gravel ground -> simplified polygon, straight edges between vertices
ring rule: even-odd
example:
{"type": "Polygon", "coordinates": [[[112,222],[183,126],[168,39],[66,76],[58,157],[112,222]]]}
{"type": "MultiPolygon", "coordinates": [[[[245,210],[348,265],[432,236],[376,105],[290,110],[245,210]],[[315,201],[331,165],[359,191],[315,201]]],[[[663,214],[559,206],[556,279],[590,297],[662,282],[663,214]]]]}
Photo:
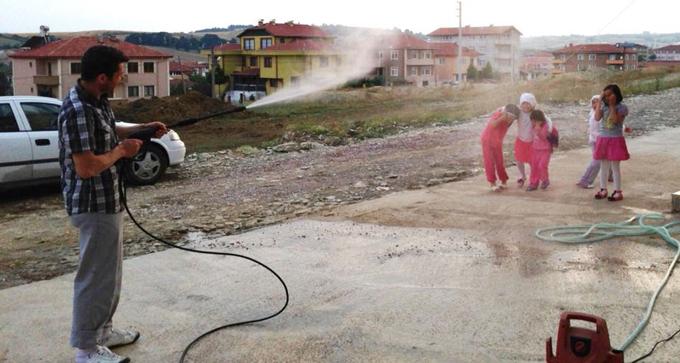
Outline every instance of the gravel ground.
{"type": "MultiPolygon", "coordinates": [[[[353,142],[348,145],[332,147],[313,142],[285,144],[270,150],[257,150],[245,155],[228,150],[188,155],[186,162],[179,167],[171,169],[161,182],[153,186],[130,188],[128,195],[131,210],[145,228],[167,239],[181,241],[235,234],[265,225],[303,216],[333,215],[335,207],[377,197],[400,190],[421,188],[454,181],[481,173],[481,155],[478,139],[486,119],[484,115],[453,126],[434,125],[422,129],[403,130],[400,134],[384,138],[353,142]]],[[[78,261],[77,231],[68,224],[57,185],[0,192],[0,259],[0,289],[61,275],[74,270],[78,261]]],[[[680,89],[673,89],[658,94],[633,97],[624,100],[632,112],[625,122],[634,129],[632,137],[667,127],[680,126],[676,113],[680,98],[680,89]]],[[[586,146],[586,128],[587,104],[552,104],[541,106],[552,118],[560,130],[560,151],[586,146]]],[[[163,245],[145,236],[126,219],[125,253],[127,257],[150,253],[165,249],[163,245]]],[[[514,125],[506,139],[507,161],[512,160],[511,150],[516,130],[514,125]]],[[[517,174],[510,168],[511,179],[517,174]]]]}

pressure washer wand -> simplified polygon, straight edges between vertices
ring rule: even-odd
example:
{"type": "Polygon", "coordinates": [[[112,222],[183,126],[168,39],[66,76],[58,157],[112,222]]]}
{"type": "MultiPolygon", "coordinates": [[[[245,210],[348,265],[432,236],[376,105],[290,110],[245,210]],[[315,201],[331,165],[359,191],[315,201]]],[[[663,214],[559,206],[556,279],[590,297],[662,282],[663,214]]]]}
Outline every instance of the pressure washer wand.
{"type": "Polygon", "coordinates": [[[173,128],[178,128],[190,125],[206,119],[213,118],[218,116],[245,111],[247,107],[241,106],[236,108],[224,111],[223,111],[208,115],[194,118],[188,118],[177,122],[167,126],[168,129],[173,128]]]}

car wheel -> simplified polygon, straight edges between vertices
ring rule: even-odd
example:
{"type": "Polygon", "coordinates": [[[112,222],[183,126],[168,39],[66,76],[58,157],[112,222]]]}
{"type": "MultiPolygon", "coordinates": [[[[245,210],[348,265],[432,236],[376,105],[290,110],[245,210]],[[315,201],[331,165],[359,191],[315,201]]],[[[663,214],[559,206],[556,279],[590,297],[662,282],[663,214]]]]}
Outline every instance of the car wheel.
{"type": "Polygon", "coordinates": [[[160,146],[153,144],[149,144],[133,157],[130,163],[128,163],[126,173],[128,180],[134,184],[143,185],[148,185],[156,183],[164,173],[168,165],[168,158],[166,152],[160,146]]]}

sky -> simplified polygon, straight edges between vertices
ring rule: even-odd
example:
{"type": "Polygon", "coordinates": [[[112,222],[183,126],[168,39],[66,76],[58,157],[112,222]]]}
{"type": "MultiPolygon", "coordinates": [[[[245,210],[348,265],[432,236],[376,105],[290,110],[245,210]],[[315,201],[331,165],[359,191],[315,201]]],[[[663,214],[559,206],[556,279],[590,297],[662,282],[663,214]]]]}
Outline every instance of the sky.
{"type": "MultiPolygon", "coordinates": [[[[161,1],[119,0],[102,2],[89,0],[48,1],[30,0],[0,0],[0,33],[38,33],[40,25],[48,25],[52,32],[95,30],[153,31],[188,32],[204,28],[225,27],[231,24],[256,24],[258,19],[299,22],[305,24],[330,24],[387,29],[398,28],[427,34],[440,27],[458,26],[457,2],[440,0],[420,1],[350,0],[332,1],[265,0],[240,2],[204,0],[195,2],[167,0],[161,1]]],[[[677,16],[680,12],[680,0],[622,0],[618,1],[562,0],[462,0],[463,25],[481,26],[494,25],[514,25],[526,36],[557,35],[591,35],[621,33],[667,33],[680,32],[677,16]]]]}

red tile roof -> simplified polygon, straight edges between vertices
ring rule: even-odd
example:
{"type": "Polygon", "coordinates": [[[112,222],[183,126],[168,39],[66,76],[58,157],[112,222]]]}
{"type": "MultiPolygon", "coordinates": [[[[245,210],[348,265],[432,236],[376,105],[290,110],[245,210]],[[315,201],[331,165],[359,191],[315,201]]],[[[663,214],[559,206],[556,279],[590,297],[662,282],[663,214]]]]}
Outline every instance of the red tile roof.
{"type": "Polygon", "coordinates": [[[263,51],[325,51],[329,51],[333,50],[333,46],[327,42],[318,40],[310,39],[299,39],[291,42],[282,43],[278,43],[274,45],[262,50],[263,51]]]}
{"type": "Polygon", "coordinates": [[[263,30],[272,35],[272,36],[283,37],[321,38],[327,38],[332,37],[321,28],[317,26],[301,24],[287,23],[271,23],[271,22],[246,29],[242,33],[238,35],[239,37],[252,31],[263,30]]]}
{"type": "Polygon", "coordinates": [[[573,44],[558,50],[554,51],[553,50],[553,54],[563,54],[586,53],[637,53],[637,51],[631,48],[627,48],[619,47],[613,44],[581,44],[573,45],[573,44]]]}
{"type": "Polygon", "coordinates": [[[679,52],[680,54],[680,45],[669,45],[659,48],[653,50],[656,51],[675,52],[679,52]]]}
{"type": "Polygon", "coordinates": [[[234,43],[226,43],[221,45],[220,45],[213,48],[215,52],[216,51],[236,51],[241,50],[241,45],[238,43],[232,44],[234,43]]]}
{"type": "Polygon", "coordinates": [[[433,45],[424,40],[409,34],[403,33],[393,33],[383,37],[379,43],[379,47],[383,48],[400,49],[435,49],[433,45]]]}
{"type": "MultiPolygon", "coordinates": [[[[466,26],[462,28],[462,32],[463,36],[486,35],[494,35],[503,34],[507,32],[516,31],[521,35],[522,33],[513,26],[499,26],[477,27],[466,26]]],[[[453,28],[439,28],[427,35],[430,36],[458,36],[458,27],[453,28]]]]}
{"type": "MultiPolygon", "coordinates": [[[[458,43],[430,43],[430,45],[434,47],[435,51],[434,52],[435,56],[456,57],[458,53],[458,43]]],[[[476,50],[470,49],[466,47],[462,47],[463,55],[465,57],[476,57],[480,55],[476,50]]]]}
{"type": "Polygon", "coordinates": [[[107,45],[119,49],[129,58],[173,58],[171,55],[146,47],[119,40],[115,38],[103,38],[83,36],[59,40],[47,44],[38,48],[26,51],[18,51],[11,55],[12,58],[28,58],[32,59],[49,58],[75,58],[80,59],[88,48],[97,45],[107,45]]]}
{"type": "Polygon", "coordinates": [[[187,61],[181,62],[181,69],[180,66],[180,62],[176,61],[170,61],[170,72],[180,72],[180,68],[183,72],[187,72],[192,73],[194,70],[207,69],[208,67],[207,63],[201,63],[194,61],[187,61]]]}

